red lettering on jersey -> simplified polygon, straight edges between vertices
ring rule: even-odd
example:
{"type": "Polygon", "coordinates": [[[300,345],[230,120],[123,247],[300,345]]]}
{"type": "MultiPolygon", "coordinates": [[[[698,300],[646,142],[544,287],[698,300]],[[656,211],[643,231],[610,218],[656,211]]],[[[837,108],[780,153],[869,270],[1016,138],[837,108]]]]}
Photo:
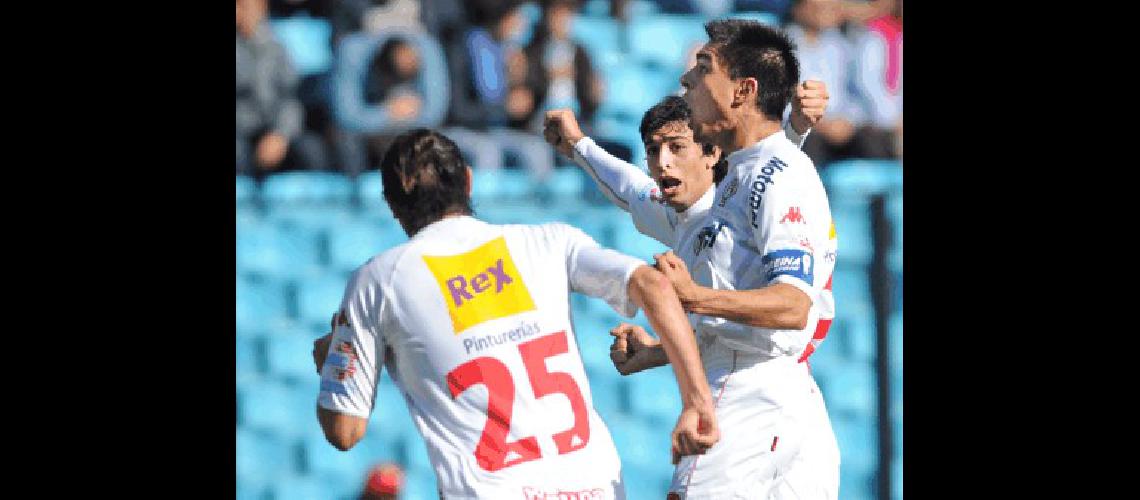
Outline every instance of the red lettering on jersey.
{"type": "Polygon", "coordinates": [[[802,223],[807,224],[803,217],[800,208],[794,206],[789,208],[788,212],[786,213],[780,221],[780,223],[785,223],[789,222],[794,223],[802,223]]]}

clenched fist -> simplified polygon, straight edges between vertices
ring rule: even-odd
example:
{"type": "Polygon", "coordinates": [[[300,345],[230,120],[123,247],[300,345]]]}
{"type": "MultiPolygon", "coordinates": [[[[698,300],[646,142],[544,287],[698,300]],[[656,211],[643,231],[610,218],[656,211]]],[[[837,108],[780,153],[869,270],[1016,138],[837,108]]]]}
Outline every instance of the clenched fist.
{"type": "Polygon", "coordinates": [[[793,127],[798,134],[802,135],[817,124],[824,114],[829,98],[826,86],[822,81],[814,80],[807,80],[796,86],[796,93],[792,103],[792,110],[789,119],[793,127]]]}
{"type": "Polygon", "coordinates": [[[569,159],[573,159],[573,146],[584,136],[573,112],[568,109],[555,109],[547,112],[545,116],[543,135],[546,141],[550,144],[561,154],[569,159]]]}
{"type": "Polygon", "coordinates": [[[659,340],[652,337],[640,326],[626,323],[622,323],[610,331],[610,334],[616,338],[611,346],[610,355],[616,369],[623,375],[628,375],[659,366],[668,365],[668,359],[659,340]]]}

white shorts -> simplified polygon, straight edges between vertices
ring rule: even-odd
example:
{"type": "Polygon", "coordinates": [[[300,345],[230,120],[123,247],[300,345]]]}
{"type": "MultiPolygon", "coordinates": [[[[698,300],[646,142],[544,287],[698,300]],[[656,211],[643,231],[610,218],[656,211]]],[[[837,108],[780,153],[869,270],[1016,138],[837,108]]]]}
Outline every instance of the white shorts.
{"type": "Polygon", "coordinates": [[[793,459],[782,481],[777,484],[769,498],[784,500],[802,499],[825,500],[837,500],[840,478],[840,454],[836,437],[830,423],[823,395],[812,377],[812,405],[809,424],[810,430],[807,434],[800,453],[793,459]]]}
{"type": "MultiPolygon", "coordinates": [[[[674,470],[669,499],[694,500],[709,499],[836,498],[815,493],[819,488],[813,486],[809,492],[801,491],[805,485],[818,481],[821,476],[834,477],[837,491],[838,479],[837,452],[833,471],[817,472],[820,467],[830,467],[826,452],[816,459],[817,450],[827,448],[826,439],[814,439],[827,414],[818,388],[805,365],[792,356],[773,358],[729,349],[716,342],[702,350],[702,359],[714,398],[721,438],[706,454],[683,457],[674,470]]],[[[834,437],[828,422],[826,434],[834,444],[834,437]]]]}

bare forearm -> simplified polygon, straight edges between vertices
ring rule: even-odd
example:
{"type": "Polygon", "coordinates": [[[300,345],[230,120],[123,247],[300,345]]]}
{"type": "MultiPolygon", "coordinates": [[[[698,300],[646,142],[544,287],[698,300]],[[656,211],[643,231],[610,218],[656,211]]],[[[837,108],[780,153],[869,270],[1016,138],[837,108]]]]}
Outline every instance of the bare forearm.
{"type": "Polygon", "coordinates": [[[790,285],[779,283],[767,287],[751,290],[719,290],[697,286],[693,290],[682,297],[682,303],[687,311],[708,316],[718,317],[739,323],[757,327],[776,329],[801,329],[806,326],[807,314],[811,304],[810,298],[800,290],[790,285]]]}
{"type": "Polygon", "coordinates": [[[646,267],[639,270],[631,282],[638,282],[631,287],[632,296],[644,310],[652,328],[656,331],[661,341],[661,347],[673,368],[681,394],[683,406],[698,406],[711,403],[711,395],[700,358],[699,351],[687,317],[681,307],[671,285],[659,272],[646,267]]]}

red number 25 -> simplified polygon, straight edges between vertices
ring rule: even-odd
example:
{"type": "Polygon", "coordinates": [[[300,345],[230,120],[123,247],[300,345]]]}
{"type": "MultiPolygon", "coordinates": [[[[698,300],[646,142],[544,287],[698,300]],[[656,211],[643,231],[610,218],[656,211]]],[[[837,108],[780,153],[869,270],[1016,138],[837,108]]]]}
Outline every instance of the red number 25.
{"type": "MultiPolygon", "coordinates": [[[[469,361],[452,370],[447,377],[451,396],[455,398],[472,386],[483,383],[488,389],[487,421],[474,453],[481,468],[492,472],[521,463],[541,458],[541,453],[535,436],[521,438],[513,442],[506,441],[511,423],[515,389],[511,373],[501,361],[490,357],[481,357],[469,361]]],[[[566,454],[585,447],[589,440],[590,431],[585,402],[578,386],[569,374],[560,372],[551,373],[547,370],[545,362],[547,358],[568,352],[566,333],[562,331],[519,344],[518,348],[536,398],[558,393],[564,394],[569,400],[574,416],[573,427],[553,435],[559,454],[566,454]]]]}

